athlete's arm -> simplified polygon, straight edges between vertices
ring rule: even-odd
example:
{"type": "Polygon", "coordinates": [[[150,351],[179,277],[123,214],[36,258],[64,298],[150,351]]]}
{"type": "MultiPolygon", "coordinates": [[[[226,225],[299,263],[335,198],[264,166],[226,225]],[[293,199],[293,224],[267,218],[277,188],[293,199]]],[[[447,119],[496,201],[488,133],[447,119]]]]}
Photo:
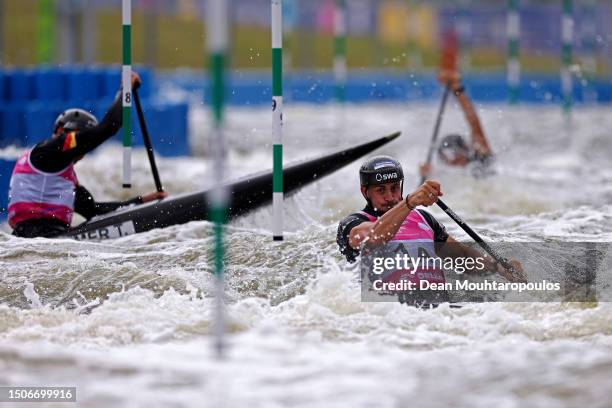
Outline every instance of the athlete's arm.
{"type": "MultiPolygon", "coordinates": [[[[76,133],[76,146],[71,153],[73,160],[93,150],[118,132],[122,125],[122,90],[120,88],[112,105],[100,123],[94,128],[84,130],[76,133]]],[[[131,81],[132,90],[141,82],[140,78],[137,73],[132,72],[131,81]]]]}
{"type": "Polygon", "coordinates": [[[99,124],[93,128],[78,132],[73,132],[67,131],[60,135],[47,140],[35,146],[30,155],[30,159],[34,167],[42,171],[51,173],[60,171],[66,168],[78,158],[84,155],[92,150],[114,135],[122,125],[121,102],[120,96],[118,95],[111,107],[99,124]]]}
{"type": "Polygon", "coordinates": [[[478,116],[473,104],[469,98],[465,93],[466,92],[462,90],[458,92],[455,92],[456,98],[461,106],[470,127],[472,139],[472,144],[476,153],[482,156],[488,156],[492,154],[490,146],[485,135],[478,116]]]}
{"type": "MultiPolygon", "coordinates": [[[[122,125],[122,114],[121,91],[119,91],[113,103],[100,123],[95,127],[77,132],[67,131],[58,136],[49,139],[36,145],[29,156],[33,166],[38,169],[45,172],[57,172],[64,169],[81,157],[94,149],[116,134],[122,125]]],[[[135,73],[132,77],[132,85],[141,80],[135,73]]]]}
{"type": "Polygon", "coordinates": [[[74,148],[66,150],[66,155],[73,160],[90,152],[114,135],[118,132],[122,125],[122,113],[121,92],[118,92],[116,97],[111,106],[100,123],[95,127],[75,133],[76,142],[74,148]]]}
{"type": "Polygon", "coordinates": [[[166,192],[155,192],[133,198],[125,201],[107,202],[96,202],[90,192],[86,188],[81,185],[78,185],[75,194],[75,211],[84,217],[88,220],[95,216],[105,214],[121,207],[136,204],[140,204],[162,199],[168,196],[166,192]]]}
{"type": "Polygon", "coordinates": [[[373,246],[381,245],[391,240],[398,230],[405,219],[414,208],[419,205],[430,206],[436,201],[438,197],[443,195],[440,189],[440,184],[435,181],[427,180],[412,193],[408,195],[406,199],[401,201],[388,211],[375,222],[363,222],[352,229],[349,234],[349,245],[354,249],[359,249],[362,243],[373,246]]]}
{"type": "Polygon", "coordinates": [[[476,273],[488,271],[494,271],[493,262],[490,262],[488,258],[483,258],[482,254],[476,250],[464,244],[457,241],[451,236],[449,236],[445,244],[437,246],[436,253],[441,257],[454,259],[459,258],[470,258],[474,259],[478,258],[482,258],[485,265],[485,270],[478,270],[475,268],[467,271],[471,273],[476,273]]]}
{"type": "Polygon", "coordinates": [[[139,196],[129,200],[120,202],[96,202],[90,192],[86,188],[81,185],[76,187],[75,196],[75,201],[74,210],[88,220],[95,216],[105,214],[121,207],[133,204],[139,204],[144,202],[142,197],[139,196]]]}
{"type": "Polygon", "coordinates": [[[488,156],[493,153],[487,140],[476,111],[471,101],[467,95],[461,82],[461,77],[458,71],[454,70],[441,70],[438,75],[438,80],[443,84],[450,84],[451,89],[462,109],[470,127],[470,131],[472,139],[472,144],[476,153],[482,156],[488,156]]]}
{"type": "Polygon", "coordinates": [[[471,269],[467,269],[466,272],[476,274],[488,271],[495,273],[498,273],[509,281],[514,282],[526,282],[527,280],[521,264],[515,260],[511,260],[510,262],[516,272],[514,275],[500,264],[496,262],[489,257],[484,257],[482,253],[471,247],[457,241],[451,236],[449,236],[446,244],[440,246],[435,249],[438,255],[444,258],[462,258],[481,259],[484,266],[484,270],[480,270],[475,267],[471,269]]]}

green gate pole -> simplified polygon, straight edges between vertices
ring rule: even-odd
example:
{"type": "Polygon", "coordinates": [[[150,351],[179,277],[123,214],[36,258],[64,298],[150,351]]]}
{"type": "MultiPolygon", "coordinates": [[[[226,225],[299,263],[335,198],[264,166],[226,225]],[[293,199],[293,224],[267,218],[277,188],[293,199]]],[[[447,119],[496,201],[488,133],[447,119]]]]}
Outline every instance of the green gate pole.
{"type": "Polygon", "coordinates": [[[272,108],[273,161],[273,218],[272,222],[273,230],[273,240],[278,241],[283,241],[283,146],[282,141],[283,89],[283,51],[282,46],[283,41],[282,20],[282,0],[271,0],[272,35],[272,79],[273,85],[272,108]]]}
{"type": "Polygon", "coordinates": [[[334,34],[335,38],[334,57],[334,76],[336,83],[336,100],[340,103],[344,103],[345,99],[345,92],[347,76],[346,43],[347,26],[346,19],[346,0],[336,0],[334,18],[334,34]]]}
{"type": "Polygon", "coordinates": [[[583,76],[587,83],[582,88],[584,102],[596,103],[598,99],[598,91],[596,82],[597,72],[597,47],[596,43],[597,29],[596,25],[597,21],[597,0],[585,0],[584,7],[584,21],[581,32],[581,43],[583,47],[583,55],[582,59],[583,65],[583,76]]]}
{"type": "Polygon", "coordinates": [[[508,5],[509,3],[507,18],[507,82],[509,93],[509,100],[510,104],[517,104],[519,100],[519,90],[521,69],[519,57],[520,20],[519,7],[519,0],[509,0],[508,5]]]}
{"type": "Polygon", "coordinates": [[[55,7],[54,0],[39,0],[39,9],[38,28],[37,32],[38,36],[37,43],[37,60],[38,64],[47,64],[53,62],[55,51],[54,47],[55,41],[55,7]]]}
{"type": "Polygon", "coordinates": [[[214,223],[214,264],[216,303],[216,309],[214,325],[215,339],[214,343],[217,357],[221,359],[224,355],[225,318],[224,303],[224,262],[225,250],[223,240],[224,226],[227,216],[227,208],[228,194],[226,188],[222,185],[225,172],[224,110],[225,100],[225,71],[229,38],[228,33],[228,4],[226,0],[207,0],[207,40],[208,44],[211,105],[213,120],[213,128],[211,144],[213,154],[212,161],[212,175],[216,183],[211,196],[210,205],[211,219],[214,223]]]}
{"type": "Polygon", "coordinates": [[[562,30],[561,34],[562,38],[562,48],[561,57],[562,61],[561,74],[561,83],[563,99],[563,111],[570,114],[572,106],[572,79],[571,75],[572,53],[573,32],[574,28],[573,11],[573,7],[572,0],[563,0],[563,8],[561,25],[562,30]]]}

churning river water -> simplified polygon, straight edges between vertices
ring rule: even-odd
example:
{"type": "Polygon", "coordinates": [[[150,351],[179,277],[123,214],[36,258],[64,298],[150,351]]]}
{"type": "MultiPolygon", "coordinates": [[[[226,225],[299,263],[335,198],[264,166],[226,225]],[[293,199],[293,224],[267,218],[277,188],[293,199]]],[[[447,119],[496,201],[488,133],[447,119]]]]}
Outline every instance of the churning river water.
{"type": "MultiPolygon", "coordinates": [[[[455,309],[444,306],[426,312],[395,303],[361,303],[357,271],[340,256],[334,239],[338,220],[364,206],[358,187],[357,162],[305,189],[285,201],[286,241],[273,243],[270,230],[271,208],[265,207],[228,225],[226,285],[228,327],[226,360],[217,361],[212,348],[213,288],[211,255],[212,229],[209,222],[195,222],[100,243],[42,239],[24,240],[0,231],[0,385],[76,386],[80,407],[255,407],[318,406],[343,407],[545,407],[607,407],[612,396],[612,304],[604,302],[576,303],[482,303],[455,309]]],[[[490,241],[612,241],[612,117],[605,107],[578,108],[568,121],[557,107],[480,106],[481,121],[497,155],[496,176],[474,180],[469,171],[436,167],[433,178],[441,181],[445,202],[490,241]]],[[[401,130],[402,137],[376,152],[397,156],[404,165],[407,192],[417,185],[417,164],[425,156],[437,105],[287,106],[285,114],[285,162],[316,156],[401,130]]],[[[270,110],[253,108],[228,111],[229,179],[271,167],[270,110]]],[[[121,155],[119,146],[104,146],[76,166],[80,180],[99,200],[125,198],[154,189],[144,151],[135,152],[133,192],[121,190],[121,155]]],[[[190,119],[192,144],[201,157],[158,159],[162,180],[170,193],[190,192],[211,186],[206,140],[210,121],[205,110],[196,107],[190,119]]],[[[441,133],[467,133],[465,122],[457,108],[449,105],[441,133]]],[[[458,240],[470,240],[440,209],[430,209],[458,240]]],[[[41,403],[32,406],[66,406],[41,403]]]]}

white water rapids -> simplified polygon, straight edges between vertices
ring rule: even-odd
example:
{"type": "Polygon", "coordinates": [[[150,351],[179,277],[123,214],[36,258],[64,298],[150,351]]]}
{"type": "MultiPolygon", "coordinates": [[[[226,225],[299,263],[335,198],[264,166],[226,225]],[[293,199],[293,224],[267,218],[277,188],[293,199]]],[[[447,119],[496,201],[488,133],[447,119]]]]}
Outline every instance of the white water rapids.
{"type": "MultiPolygon", "coordinates": [[[[402,407],[576,407],[607,407],[612,396],[612,303],[489,303],[424,311],[393,303],[362,303],[356,271],[339,255],[335,239],[338,220],[363,206],[355,163],[303,190],[285,201],[286,241],[273,243],[269,229],[271,206],[232,222],[227,228],[227,359],[216,361],[212,348],[213,285],[211,256],[212,230],[209,222],[195,222],[100,243],[42,239],[24,240],[0,232],[0,385],[76,386],[79,407],[402,407]]],[[[441,181],[446,203],[484,237],[493,240],[612,241],[612,118],[607,107],[576,108],[570,123],[562,117],[559,107],[512,107],[484,105],[479,113],[497,156],[497,176],[474,180],[467,170],[437,168],[433,177],[441,181]]],[[[336,107],[287,105],[285,116],[285,162],[334,151],[400,130],[403,136],[376,152],[397,156],[404,165],[407,192],[417,184],[417,164],[426,154],[437,105],[371,105],[336,107]]],[[[267,107],[228,111],[229,179],[271,167],[271,115],[267,107]]],[[[121,190],[121,155],[119,146],[104,146],[76,166],[80,180],[99,200],[125,198],[154,189],[144,151],[136,152],[133,192],[121,190]]],[[[170,193],[190,192],[211,186],[207,158],[158,159],[162,180],[170,193]]],[[[191,116],[192,140],[198,152],[206,151],[207,112],[197,108],[191,116]]],[[[467,132],[464,118],[450,105],[440,133],[467,132]]],[[[465,241],[469,239],[440,209],[431,210],[453,236],[465,241]]],[[[42,402],[33,406],[69,406],[42,402]]]]}

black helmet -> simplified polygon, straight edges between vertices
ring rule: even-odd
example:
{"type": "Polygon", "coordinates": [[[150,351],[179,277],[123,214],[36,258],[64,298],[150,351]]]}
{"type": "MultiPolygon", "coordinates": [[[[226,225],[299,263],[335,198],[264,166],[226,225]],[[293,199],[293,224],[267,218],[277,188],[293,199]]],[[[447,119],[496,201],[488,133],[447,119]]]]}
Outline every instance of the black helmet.
{"type": "Polygon", "coordinates": [[[60,114],[57,118],[54,125],[54,131],[61,127],[67,130],[81,131],[87,129],[95,127],[98,123],[98,122],[94,115],[82,109],[69,109],[60,114]]]}
{"type": "Polygon", "coordinates": [[[441,159],[448,162],[451,161],[458,156],[461,155],[469,156],[470,150],[466,142],[462,136],[457,134],[451,134],[444,137],[440,143],[438,149],[438,153],[441,159]]]}
{"type": "Polygon", "coordinates": [[[396,182],[400,182],[404,180],[403,170],[401,164],[395,159],[389,156],[378,155],[366,160],[362,165],[359,172],[361,185],[367,187],[374,185],[396,182]]]}

